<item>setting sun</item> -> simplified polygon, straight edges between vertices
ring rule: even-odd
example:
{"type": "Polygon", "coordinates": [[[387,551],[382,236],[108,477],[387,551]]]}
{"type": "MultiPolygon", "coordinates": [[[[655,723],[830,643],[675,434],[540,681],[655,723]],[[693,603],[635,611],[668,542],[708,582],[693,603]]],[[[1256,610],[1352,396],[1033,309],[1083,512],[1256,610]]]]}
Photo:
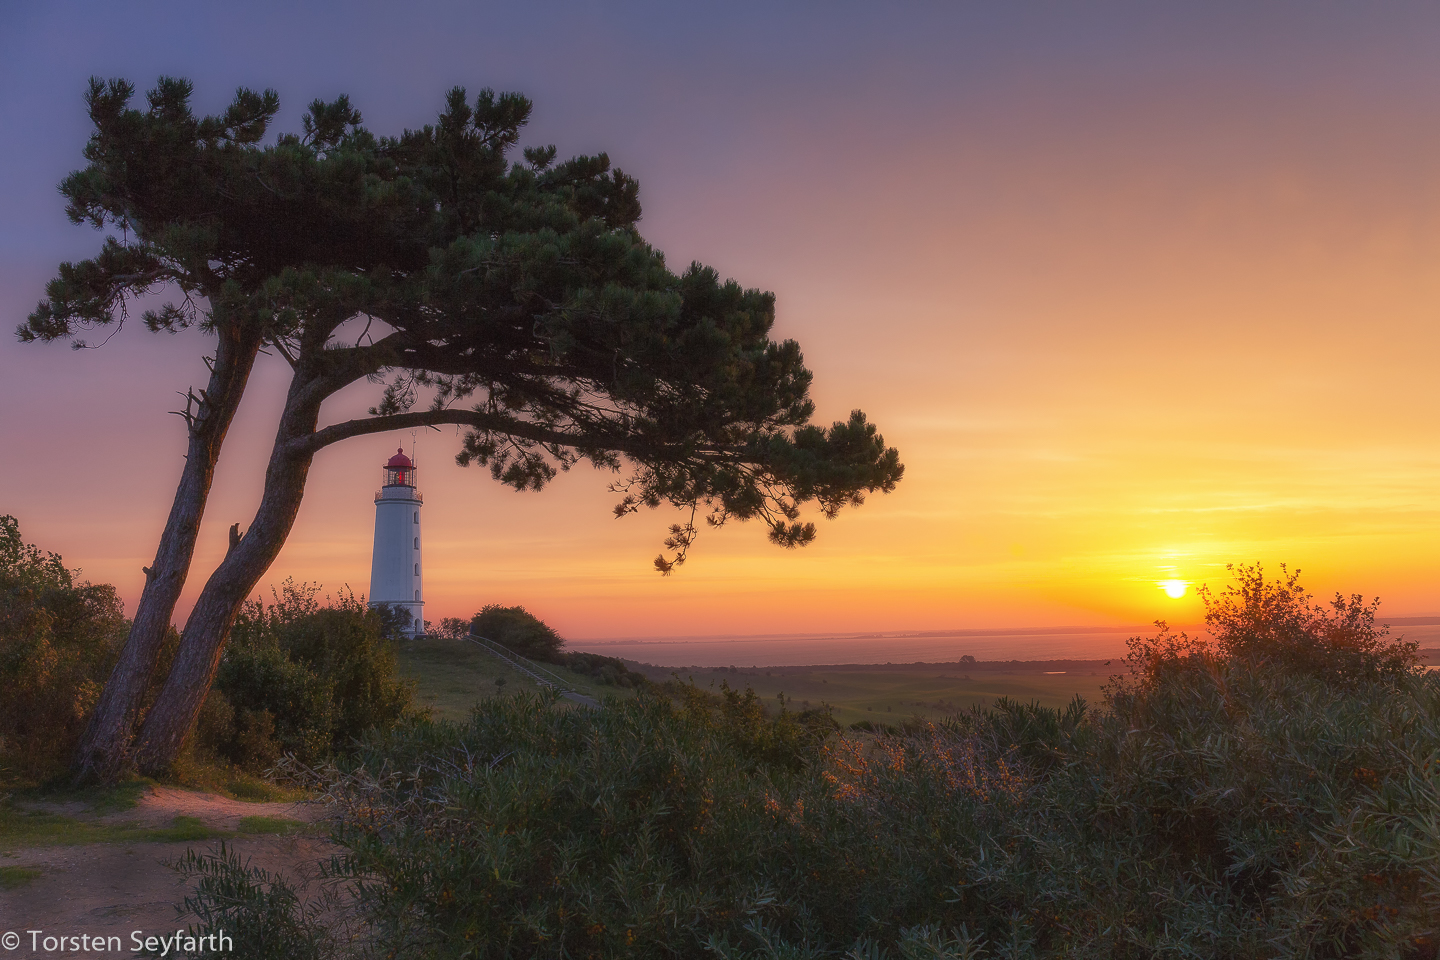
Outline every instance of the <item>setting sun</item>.
{"type": "Polygon", "coordinates": [[[1180,599],[1186,595],[1188,588],[1188,581],[1178,580],[1171,580],[1161,581],[1157,584],[1164,592],[1169,597],[1173,599],[1180,599]]]}

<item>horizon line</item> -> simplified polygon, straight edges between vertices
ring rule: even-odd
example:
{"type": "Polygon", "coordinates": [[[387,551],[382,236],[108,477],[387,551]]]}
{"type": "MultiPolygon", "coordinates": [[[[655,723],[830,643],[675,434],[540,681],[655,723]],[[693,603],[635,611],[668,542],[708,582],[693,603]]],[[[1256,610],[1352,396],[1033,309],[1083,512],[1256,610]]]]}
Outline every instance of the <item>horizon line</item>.
{"type": "MultiPolygon", "coordinates": [[[[1154,630],[1156,623],[1147,624],[1040,626],[982,628],[961,628],[926,630],[835,631],[743,634],[731,632],[707,634],[657,634],[622,636],[572,637],[571,641],[601,644],[669,643],[770,640],[780,642],[807,640],[848,640],[985,636],[1030,636],[1064,634],[1079,635],[1154,630]]],[[[1393,617],[1380,622],[1383,627],[1440,625],[1440,614],[1408,617],[1393,617]]],[[[1183,630],[1204,628],[1203,622],[1184,624],[1170,624],[1171,628],[1183,630]]]]}

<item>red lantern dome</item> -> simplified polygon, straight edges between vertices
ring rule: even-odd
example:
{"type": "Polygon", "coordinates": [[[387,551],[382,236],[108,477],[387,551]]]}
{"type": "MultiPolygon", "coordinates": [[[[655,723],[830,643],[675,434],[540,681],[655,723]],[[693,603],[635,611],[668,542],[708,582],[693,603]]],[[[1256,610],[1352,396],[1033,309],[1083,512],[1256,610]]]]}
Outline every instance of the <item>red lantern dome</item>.
{"type": "Polygon", "coordinates": [[[385,478],[384,482],[385,486],[415,486],[415,471],[413,461],[404,455],[403,448],[399,448],[395,456],[391,457],[385,466],[384,474],[385,478]]]}

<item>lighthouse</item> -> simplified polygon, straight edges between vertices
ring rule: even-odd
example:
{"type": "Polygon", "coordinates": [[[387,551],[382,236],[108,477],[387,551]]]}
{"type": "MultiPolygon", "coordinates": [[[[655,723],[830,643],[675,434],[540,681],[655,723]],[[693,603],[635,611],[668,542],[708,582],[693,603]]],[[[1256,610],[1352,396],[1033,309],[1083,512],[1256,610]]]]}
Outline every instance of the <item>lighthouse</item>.
{"type": "Polygon", "coordinates": [[[369,605],[388,605],[408,613],[408,622],[401,632],[412,638],[424,635],[420,513],[423,499],[416,488],[416,470],[413,461],[405,456],[402,448],[384,465],[383,484],[375,496],[376,514],[369,605]]]}

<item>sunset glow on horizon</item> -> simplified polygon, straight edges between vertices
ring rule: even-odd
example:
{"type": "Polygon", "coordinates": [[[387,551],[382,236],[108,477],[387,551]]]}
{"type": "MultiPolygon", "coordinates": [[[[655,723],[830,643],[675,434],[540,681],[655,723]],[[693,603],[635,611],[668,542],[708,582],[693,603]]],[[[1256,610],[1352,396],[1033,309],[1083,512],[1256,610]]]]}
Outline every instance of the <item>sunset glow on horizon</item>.
{"type": "MultiPolygon", "coordinates": [[[[373,132],[390,135],[431,121],[450,85],[522,91],[536,102],[522,145],[557,143],[561,157],[602,150],[641,183],[642,232],[677,270],[694,260],[778,297],[774,336],[803,346],[821,425],[863,408],[907,466],[898,490],[824,521],[815,544],[792,552],[769,545],[758,522],[703,529],[684,566],[661,578],[649,563],[678,513],[668,507],[614,520],[613,476],[581,465],[538,493],[518,494],[452,462],[460,442],[452,429],[414,436],[425,513],[426,617],[471,616],[483,603],[523,604],[572,639],[1200,622],[1203,590],[1223,591],[1232,564],[1288,565],[1314,593],[1380,596],[1383,616],[1440,617],[1440,407],[1433,368],[1440,349],[1440,81],[1432,62],[1440,11],[1416,5],[1362,17],[1340,4],[1162,11],[1137,2],[1100,12],[995,3],[969,12],[915,8],[891,19],[850,7],[817,21],[816,8],[735,7],[726,14],[631,5],[609,21],[587,6],[569,16],[438,3],[413,19],[376,4],[310,57],[303,38],[325,34],[322,12],[268,6],[251,18],[169,4],[148,23],[101,4],[72,2],[0,15],[1,69],[14,95],[0,109],[0,130],[28,150],[0,160],[1,443],[13,462],[0,478],[0,514],[15,514],[25,538],[119,589],[131,612],[170,505],[185,445],[175,394],[204,381],[205,334],[151,335],[133,318],[99,350],[19,344],[9,332],[34,306],[60,261],[93,256],[102,235],[68,223],[54,184],[83,162],[85,78],[126,76],[145,91],[161,73],[191,77],[202,109],[217,110],[240,84],[280,90],[284,133],[311,99],[348,93],[373,132]]],[[[264,584],[293,579],[365,591],[380,466],[408,434],[347,440],[316,458],[298,523],[264,584]]],[[[253,514],[289,370],[275,357],[262,357],[223,453],[180,617],[226,550],[228,528],[253,514]]],[[[323,410],[333,423],[374,405],[380,388],[362,382],[323,410]]]]}

